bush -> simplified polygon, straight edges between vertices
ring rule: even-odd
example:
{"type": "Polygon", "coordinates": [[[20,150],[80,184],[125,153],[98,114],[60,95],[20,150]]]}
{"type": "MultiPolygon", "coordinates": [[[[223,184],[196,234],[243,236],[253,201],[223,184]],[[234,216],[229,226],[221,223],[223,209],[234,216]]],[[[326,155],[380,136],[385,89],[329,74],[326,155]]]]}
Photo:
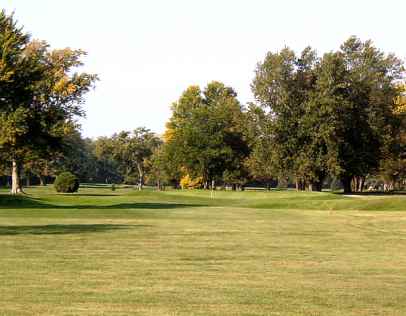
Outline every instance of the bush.
{"type": "Polygon", "coordinates": [[[55,188],[57,192],[62,193],[73,193],[78,191],[79,187],[79,181],[77,177],[71,173],[69,172],[64,172],[60,174],[59,174],[55,180],[54,185],[55,188]]]}
{"type": "Polygon", "coordinates": [[[182,189],[197,189],[202,187],[203,185],[203,179],[202,177],[192,178],[188,175],[187,175],[183,177],[182,178],[180,181],[180,185],[182,189]]]}

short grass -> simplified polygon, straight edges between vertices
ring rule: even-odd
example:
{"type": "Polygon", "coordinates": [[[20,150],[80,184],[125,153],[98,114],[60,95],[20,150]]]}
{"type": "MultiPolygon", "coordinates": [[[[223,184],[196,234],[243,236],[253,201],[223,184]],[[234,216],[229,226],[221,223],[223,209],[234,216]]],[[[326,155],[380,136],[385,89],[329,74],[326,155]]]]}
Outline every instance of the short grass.
{"type": "Polygon", "coordinates": [[[27,188],[28,197],[10,198],[3,189],[0,194],[0,315],[324,315],[406,315],[406,195],[349,197],[328,193],[301,193],[281,191],[265,192],[216,192],[214,198],[210,198],[210,192],[192,191],[139,192],[130,188],[121,188],[114,192],[103,186],[87,186],[77,194],[67,195],[55,194],[51,188],[27,188]]]}

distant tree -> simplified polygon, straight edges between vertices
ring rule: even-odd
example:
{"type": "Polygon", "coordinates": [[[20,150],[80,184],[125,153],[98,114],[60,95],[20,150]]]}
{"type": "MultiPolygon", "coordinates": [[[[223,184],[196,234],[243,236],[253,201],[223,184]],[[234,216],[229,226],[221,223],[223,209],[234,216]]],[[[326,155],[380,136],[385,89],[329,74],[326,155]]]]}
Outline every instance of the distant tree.
{"type": "Polygon", "coordinates": [[[277,179],[280,173],[277,164],[277,160],[273,157],[275,153],[271,129],[271,116],[261,107],[252,103],[249,104],[247,112],[245,113],[246,127],[246,133],[251,151],[250,155],[245,163],[249,173],[252,179],[265,183],[268,189],[270,189],[272,180],[277,179]]]}
{"type": "Polygon", "coordinates": [[[136,174],[138,181],[138,185],[140,191],[144,184],[146,174],[149,163],[148,161],[151,157],[155,149],[161,144],[161,140],[153,133],[148,129],[142,127],[136,129],[132,132],[121,132],[112,136],[113,146],[113,157],[118,160],[127,178],[129,178],[136,174]]]}
{"type": "MultiPolygon", "coordinates": [[[[381,161],[398,145],[399,126],[401,122],[395,113],[403,99],[399,94],[398,82],[404,74],[403,63],[393,55],[386,55],[374,47],[371,41],[363,42],[352,36],[341,47],[339,51],[325,54],[322,59],[318,58],[313,50],[306,48],[298,58],[292,50],[286,48],[277,54],[269,53],[263,62],[258,65],[252,86],[255,97],[261,106],[269,111],[270,131],[272,146],[272,163],[276,169],[295,176],[298,188],[306,184],[312,189],[320,190],[324,179],[328,174],[341,179],[345,192],[362,189],[366,176],[377,171],[381,161]]],[[[254,147],[253,153],[258,157],[260,151],[254,147]]]]}
{"type": "Polygon", "coordinates": [[[398,93],[396,82],[401,78],[404,70],[401,61],[393,55],[386,55],[374,47],[371,41],[362,42],[353,36],[341,46],[340,52],[329,53],[324,56],[319,68],[317,84],[310,113],[315,118],[313,124],[317,122],[317,134],[326,150],[326,160],[329,172],[342,180],[345,192],[362,190],[365,177],[369,174],[377,171],[385,154],[396,142],[397,127],[399,123],[398,118],[394,115],[395,99],[398,93]]]}
{"type": "Polygon", "coordinates": [[[56,153],[55,158],[51,160],[50,164],[54,171],[54,173],[60,173],[64,171],[69,171],[75,174],[81,182],[92,182],[97,180],[97,159],[94,154],[94,145],[92,140],[87,138],[82,138],[79,130],[75,128],[69,133],[68,133],[63,137],[62,148],[60,152],[56,153]]]}
{"type": "Polygon", "coordinates": [[[40,158],[35,152],[31,152],[30,154],[26,155],[24,160],[23,169],[25,176],[27,180],[27,187],[30,182],[30,175],[38,178],[40,182],[40,185],[45,186],[47,183],[47,177],[55,174],[54,173],[50,165],[51,159],[52,159],[50,154],[49,160],[40,158]]]}
{"type": "Polygon", "coordinates": [[[163,144],[154,149],[152,155],[148,161],[149,166],[148,167],[149,171],[148,178],[148,182],[156,184],[158,190],[162,189],[164,185],[168,180],[167,166],[166,161],[163,150],[163,144]]]}
{"type": "Polygon", "coordinates": [[[96,172],[95,177],[96,181],[106,183],[113,183],[111,182],[121,183],[124,179],[123,173],[121,172],[120,163],[114,157],[114,148],[113,139],[109,137],[99,137],[92,143],[93,150],[93,154],[96,158],[96,172]]]}
{"type": "Polygon", "coordinates": [[[167,126],[166,139],[166,150],[176,164],[178,170],[184,170],[184,174],[194,179],[202,177],[203,184],[206,189],[214,181],[222,181],[225,170],[236,175],[238,169],[243,167],[242,161],[246,158],[249,153],[248,145],[244,137],[242,126],[243,122],[242,107],[238,101],[234,90],[219,82],[211,82],[202,93],[198,87],[193,86],[187,89],[173,106],[173,114],[167,126]]]}
{"type": "Polygon", "coordinates": [[[309,46],[298,57],[290,48],[285,48],[278,53],[268,53],[264,61],[258,64],[255,78],[252,84],[252,90],[257,101],[266,112],[261,113],[254,109],[259,115],[255,118],[263,123],[260,134],[256,139],[253,146],[253,152],[249,161],[252,170],[257,177],[262,173],[269,179],[270,173],[278,172],[272,176],[285,178],[289,175],[294,175],[298,187],[304,188],[307,183],[311,188],[321,190],[321,183],[326,175],[322,157],[324,153],[323,149],[314,140],[314,128],[306,116],[307,108],[314,90],[317,77],[316,68],[319,61],[315,52],[309,46]],[[259,165],[262,170],[258,170],[259,165]]]}
{"type": "Polygon", "coordinates": [[[399,123],[395,125],[393,136],[386,144],[387,146],[383,153],[383,158],[380,164],[379,174],[384,181],[387,187],[389,187],[401,189],[406,186],[406,84],[403,83],[398,86],[398,94],[395,99],[394,115],[397,119],[396,122],[399,123]]]}

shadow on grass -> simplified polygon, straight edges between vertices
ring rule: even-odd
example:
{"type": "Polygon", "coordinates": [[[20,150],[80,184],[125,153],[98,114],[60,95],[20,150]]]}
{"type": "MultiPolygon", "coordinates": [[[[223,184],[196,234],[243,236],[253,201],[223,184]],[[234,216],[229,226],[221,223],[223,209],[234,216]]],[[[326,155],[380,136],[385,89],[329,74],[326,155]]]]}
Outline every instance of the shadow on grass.
{"type": "Polygon", "coordinates": [[[175,209],[191,207],[203,207],[208,205],[198,204],[168,203],[164,202],[160,203],[156,202],[122,203],[107,205],[78,204],[69,204],[65,205],[57,204],[51,204],[25,196],[16,196],[0,195],[0,209],[70,209],[97,209],[101,210],[118,209],[143,209],[156,210],[175,209]]]}
{"type": "Polygon", "coordinates": [[[406,191],[393,191],[387,192],[379,191],[375,191],[373,192],[356,192],[348,193],[338,192],[334,192],[334,194],[344,196],[381,196],[406,195],[406,191]]]}
{"type": "MultiPolygon", "coordinates": [[[[97,184],[81,183],[80,186],[80,188],[99,189],[106,189],[111,190],[112,184],[97,184]]],[[[116,183],[116,189],[134,189],[138,187],[135,185],[121,185],[123,184],[117,185],[116,183]]],[[[148,190],[149,188],[148,187],[144,187],[144,191],[146,189],[148,190]]]]}
{"type": "Polygon", "coordinates": [[[121,196],[118,194],[113,194],[115,193],[107,194],[94,194],[76,193],[72,194],[66,193],[60,193],[57,195],[65,196],[76,197],[74,196],[89,197],[104,197],[117,196],[121,196]]]}
{"type": "Polygon", "coordinates": [[[132,229],[137,228],[152,227],[149,225],[124,225],[102,224],[71,224],[67,225],[47,225],[39,226],[41,225],[33,226],[0,226],[0,236],[15,235],[54,235],[71,234],[94,233],[116,230],[132,229]]]}
{"type": "Polygon", "coordinates": [[[101,189],[105,188],[107,189],[111,188],[111,184],[105,184],[89,183],[81,183],[80,186],[82,188],[96,188],[101,189]]]}

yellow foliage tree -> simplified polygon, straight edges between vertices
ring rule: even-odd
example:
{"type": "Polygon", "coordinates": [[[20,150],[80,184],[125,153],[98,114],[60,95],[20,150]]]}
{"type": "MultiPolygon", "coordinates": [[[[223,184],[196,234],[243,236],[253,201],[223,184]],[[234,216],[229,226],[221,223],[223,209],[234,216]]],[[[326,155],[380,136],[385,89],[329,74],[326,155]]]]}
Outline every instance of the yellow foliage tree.
{"type": "Polygon", "coordinates": [[[399,86],[399,94],[395,99],[395,108],[394,110],[395,114],[406,114],[406,83],[404,83],[399,86]]]}
{"type": "Polygon", "coordinates": [[[180,185],[182,189],[194,189],[201,188],[203,184],[203,178],[201,177],[194,178],[194,179],[190,177],[190,175],[186,174],[180,181],[180,185]]]}

